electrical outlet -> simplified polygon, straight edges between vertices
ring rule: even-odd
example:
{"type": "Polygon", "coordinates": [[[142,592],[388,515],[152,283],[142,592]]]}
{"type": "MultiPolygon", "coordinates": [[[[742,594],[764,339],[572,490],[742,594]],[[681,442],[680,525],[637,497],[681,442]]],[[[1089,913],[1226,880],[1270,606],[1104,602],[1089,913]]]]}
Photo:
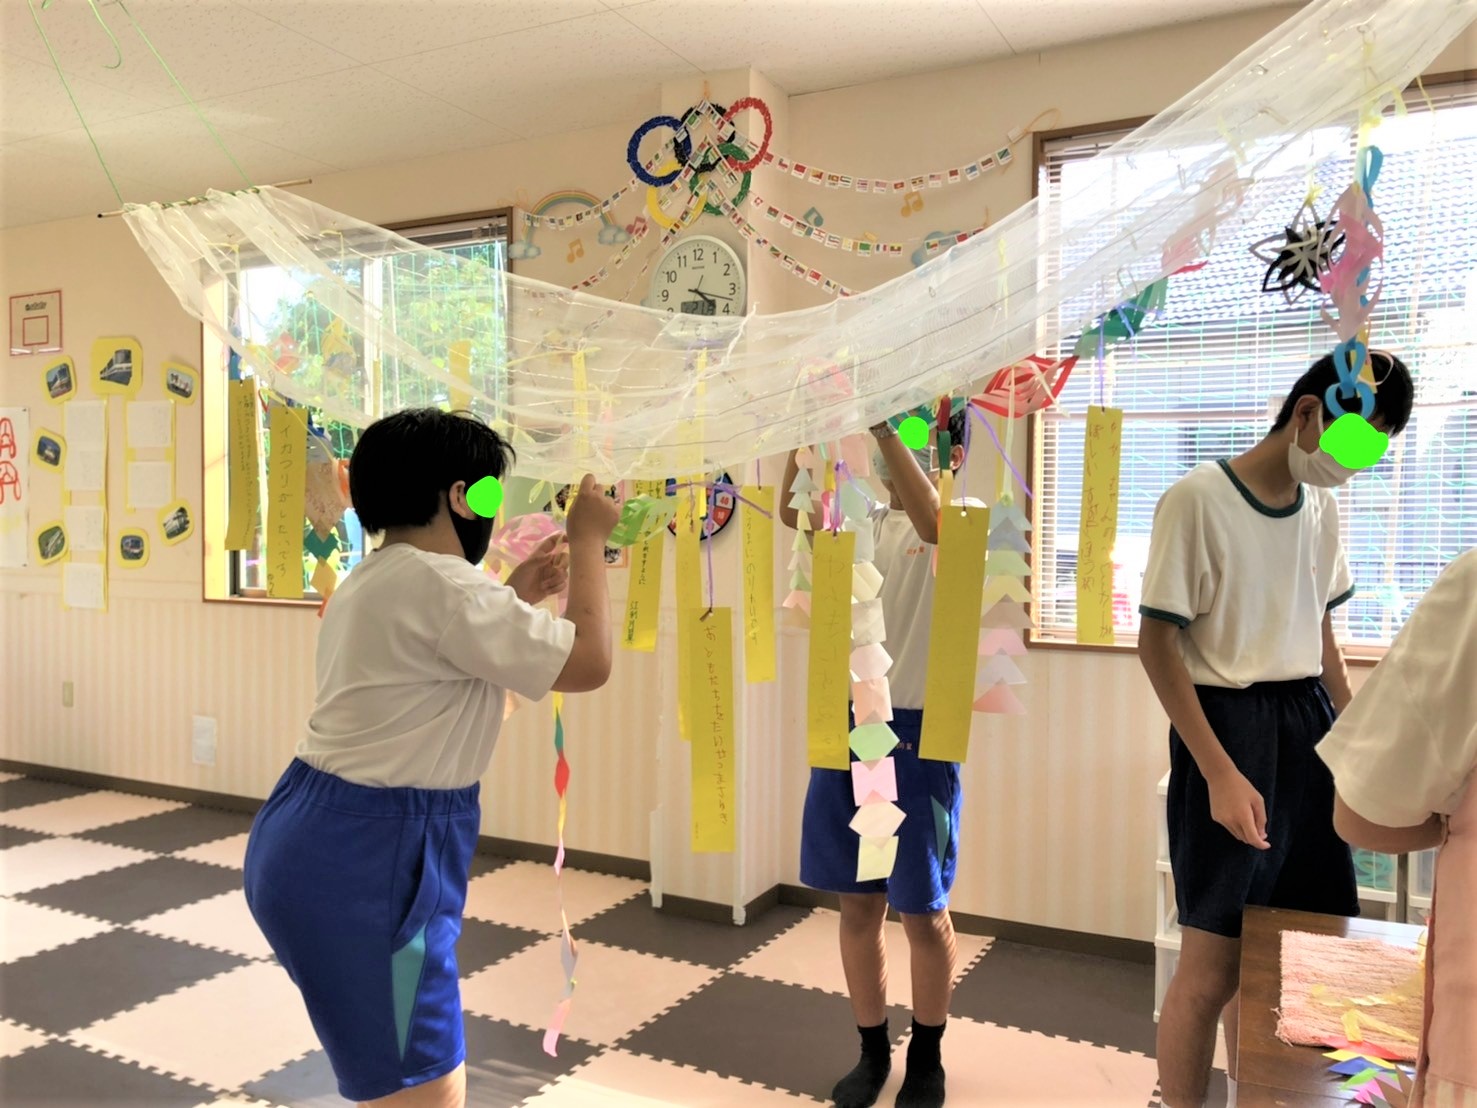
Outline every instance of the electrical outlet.
{"type": "Polygon", "coordinates": [[[218,729],[217,722],[213,717],[192,717],[192,750],[194,763],[200,765],[214,765],[216,758],[217,736],[218,729]]]}
{"type": "Polygon", "coordinates": [[[72,681],[64,681],[62,688],[62,703],[64,708],[72,708],[74,705],[74,685],[72,681]]]}

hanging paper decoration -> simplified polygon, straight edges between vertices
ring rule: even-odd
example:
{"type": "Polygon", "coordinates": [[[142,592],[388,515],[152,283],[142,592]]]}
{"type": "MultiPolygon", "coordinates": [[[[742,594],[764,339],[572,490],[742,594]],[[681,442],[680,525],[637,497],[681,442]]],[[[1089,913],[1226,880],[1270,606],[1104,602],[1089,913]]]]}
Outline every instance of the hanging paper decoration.
{"type": "Polygon", "coordinates": [[[1075,355],[1054,359],[1031,355],[997,373],[971,402],[979,408],[1005,418],[1018,418],[1035,413],[1055,403],[1079,359],[1075,355]]]}
{"type": "Polygon", "coordinates": [[[554,786],[558,797],[557,846],[554,868],[561,918],[561,961],[565,978],[564,994],[556,1007],[543,1041],[543,1048],[548,1055],[557,1057],[557,1043],[569,1013],[576,984],[575,974],[578,958],[577,948],[571,933],[563,896],[562,872],[565,854],[564,835],[567,812],[567,795],[571,769],[565,755],[564,730],[562,718],[563,696],[557,692],[552,695],[554,715],[554,744],[556,755],[554,786]]]}
{"type": "Polygon", "coordinates": [[[1115,641],[1113,610],[1114,564],[1113,554],[1117,530],[1123,411],[1093,406],[1088,409],[1077,560],[1077,643],[1107,645],[1115,641]]]}
{"type": "Polygon", "coordinates": [[[1310,192],[1292,221],[1283,232],[1264,239],[1251,248],[1254,255],[1268,266],[1261,291],[1282,293],[1289,305],[1295,304],[1306,291],[1320,292],[1319,275],[1328,268],[1330,257],[1346,241],[1334,222],[1320,219],[1314,206],[1315,193],[1310,192]]]}
{"type": "Polygon", "coordinates": [[[688,637],[695,650],[691,767],[691,849],[696,853],[733,853],[736,843],[737,809],[734,766],[735,748],[733,705],[732,611],[728,607],[687,613],[692,623],[688,637]]]}
{"type": "Polygon", "coordinates": [[[774,487],[744,486],[740,496],[749,504],[741,522],[742,544],[745,669],[746,682],[751,684],[775,681],[777,674],[776,644],[774,620],[774,563],[773,550],[774,528],[773,516],[775,493],[774,487]]]}
{"type": "Polygon", "coordinates": [[[979,611],[983,600],[990,519],[990,510],[982,507],[960,506],[947,502],[941,507],[936,579],[931,622],[920,757],[938,761],[962,763],[967,759],[979,628],[973,620],[956,618],[959,611],[979,611]]]}
{"type": "Polygon", "coordinates": [[[977,649],[979,670],[974,687],[977,694],[973,706],[976,713],[1020,715],[1027,711],[1014,690],[1026,680],[1012,660],[1027,652],[1021,635],[1031,626],[1021,595],[1028,596],[1029,567],[1023,556],[1030,550],[1026,535],[1032,525],[1007,492],[991,508],[985,572],[987,582],[983,598],[986,608],[977,649]]]}
{"type": "Polygon", "coordinates": [[[849,767],[849,734],[847,726],[849,674],[847,663],[855,632],[851,592],[852,568],[855,558],[856,536],[848,532],[831,530],[815,532],[813,591],[810,630],[807,709],[808,761],[812,767],[846,771],[849,767]]]}

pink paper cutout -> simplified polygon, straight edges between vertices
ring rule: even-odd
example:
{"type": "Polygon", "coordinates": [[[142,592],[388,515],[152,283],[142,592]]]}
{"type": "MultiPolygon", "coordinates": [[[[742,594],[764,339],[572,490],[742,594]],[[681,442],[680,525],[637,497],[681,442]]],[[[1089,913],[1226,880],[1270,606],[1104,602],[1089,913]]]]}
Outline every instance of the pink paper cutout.
{"type": "Polygon", "coordinates": [[[557,1044],[572,1006],[572,998],[566,997],[559,1002],[545,1034],[543,1041],[543,1050],[551,1057],[557,1057],[557,1044]]]}
{"type": "Polygon", "coordinates": [[[860,683],[872,681],[885,676],[892,663],[892,659],[880,643],[871,643],[853,650],[850,659],[850,669],[853,682],[860,683]]]}
{"type": "Polygon", "coordinates": [[[798,609],[808,616],[811,611],[811,597],[809,593],[797,590],[791,592],[783,602],[782,607],[787,608],[798,609]]]}
{"type": "Polygon", "coordinates": [[[1026,708],[1007,684],[1000,683],[990,686],[974,703],[974,711],[982,713],[1009,715],[1026,715],[1026,708]]]}
{"type": "Polygon", "coordinates": [[[995,627],[984,630],[981,635],[978,652],[980,656],[988,656],[1002,654],[1015,657],[1024,656],[1027,652],[1019,631],[1003,627],[995,627]]]}
{"type": "Polygon", "coordinates": [[[859,807],[875,800],[894,802],[898,799],[896,776],[896,764],[890,756],[873,763],[855,762],[851,763],[855,804],[859,807]]]}

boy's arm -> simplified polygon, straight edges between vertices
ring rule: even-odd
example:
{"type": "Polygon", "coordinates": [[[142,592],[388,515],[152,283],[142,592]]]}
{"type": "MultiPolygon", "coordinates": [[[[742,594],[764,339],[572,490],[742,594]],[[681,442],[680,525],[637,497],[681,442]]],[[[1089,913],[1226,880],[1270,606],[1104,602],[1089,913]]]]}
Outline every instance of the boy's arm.
{"type": "Polygon", "coordinates": [[[1342,715],[1354,697],[1349,683],[1346,664],[1342,650],[1337,642],[1332,623],[1332,613],[1327,611],[1323,623],[1322,681],[1328,693],[1336,715],[1342,715]]]}
{"type": "Polygon", "coordinates": [[[1334,827],[1339,836],[1351,846],[1379,853],[1394,855],[1413,853],[1441,846],[1445,842],[1447,826],[1445,817],[1438,813],[1433,813],[1420,825],[1409,827],[1391,827],[1374,823],[1357,814],[1339,794],[1335,796],[1334,827]]]}
{"type": "Polygon", "coordinates": [[[1266,814],[1263,798],[1237,768],[1210,726],[1177,645],[1178,626],[1153,617],[1145,617],[1140,630],[1139,655],[1149,679],[1174,728],[1191,753],[1210,789],[1213,818],[1238,839],[1265,851],[1270,845],[1266,838],[1266,814]]]}
{"type": "MultiPolygon", "coordinates": [[[[779,492],[779,520],[786,528],[795,529],[798,521],[798,511],[788,504],[792,494],[790,490],[799,472],[799,465],[797,459],[797,451],[791,451],[788,457],[784,476],[779,492]]],[[[809,514],[812,532],[821,529],[823,525],[823,517],[821,511],[817,510],[809,514]]]]}
{"type": "Polygon", "coordinates": [[[602,687],[609,678],[613,662],[610,608],[603,540],[588,536],[574,536],[569,539],[569,595],[564,618],[575,626],[574,644],[562,671],[552,686],[553,691],[574,693],[591,691],[602,687]]]}
{"type": "Polygon", "coordinates": [[[895,430],[887,423],[876,425],[871,430],[878,443],[891,475],[891,482],[914,529],[925,543],[936,546],[938,539],[940,501],[938,491],[920,466],[915,455],[902,443],[895,430]]]}

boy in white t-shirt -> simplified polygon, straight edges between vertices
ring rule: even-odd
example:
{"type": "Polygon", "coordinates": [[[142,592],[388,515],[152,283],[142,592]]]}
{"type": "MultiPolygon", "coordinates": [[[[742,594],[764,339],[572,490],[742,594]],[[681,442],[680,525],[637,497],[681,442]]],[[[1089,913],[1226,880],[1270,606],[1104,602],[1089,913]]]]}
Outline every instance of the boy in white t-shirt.
{"type": "Polygon", "coordinates": [[[350,498],[366,532],[383,534],[383,543],[352,571],[325,610],[317,650],[317,700],[294,759],[257,816],[248,843],[244,884],[250,910],[303,999],[346,1100],[386,1105],[460,1107],[465,1101],[465,1049],[455,950],[480,823],[479,780],[491,761],[508,689],[535,701],[550,691],[592,691],[609,679],[612,646],[603,548],[620,510],[587,475],[567,520],[567,552],[551,540],[500,585],[477,568],[488,548],[494,523],[469,509],[465,490],[483,477],[504,477],[514,454],[498,434],[475,419],[434,409],[401,411],[366,428],[350,462],[350,498]],[[563,620],[530,606],[563,589],[570,590],[563,620]]]}
{"type": "MultiPolygon", "coordinates": [[[[910,944],[914,1009],[906,1077],[895,1102],[901,1108],[941,1108],[945,1100],[945,1075],[941,1063],[941,1041],[948,1012],[957,947],[948,902],[956,872],[962,802],[959,764],[920,759],[919,753],[934,587],[932,552],[938,540],[939,500],[936,473],[928,473],[887,423],[872,429],[877,442],[877,475],[890,494],[890,503],[873,506],[874,565],[883,578],[880,594],[887,649],[893,660],[887,674],[894,713],[890,725],[900,742],[893,752],[900,809],[904,812],[893,876],[887,880],[857,882],[859,838],[849,826],[857,811],[850,772],[813,768],[802,821],[801,879],[807,886],[840,895],[840,951],[862,1046],[858,1065],[838,1082],[832,1094],[836,1108],[865,1108],[875,1103],[891,1069],[891,1045],[886,1016],[886,953],[884,925],[889,903],[901,916],[910,944]]],[[[964,459],[965,410],[950,418],[951,469],[957,472],[964,459]]],[[[789,490],[799,469],[792,453],[782,488],[789,490]]],[[[780,520],[793,529],[797,511],[783,507],[780,520]]]]}
{"type": "Polygon", "coordinates": [[[1381,853],[1402,854],[1438,847],[1427,952],[1426,997],[1416,1095],[1409,1108],[1477,1108],[1477,950],[1470,931],[1477,914],[1477,691],[1477,549],[1455,558],[1421,599],[1386,656],[1317,749],[1332,772],[1336,789],[1335,827],[1348,843],[1381,853]]]}
{"type": "MultiPolygon", "coordinates": [[[[1202,464],[1170,488],[1158,503],[1142,591],[1140,657],[1171,723],[1168,828],[1182,943],[1179,963],[1161,1011],[1157,1050],[1162,1098],[1167,1108],[1197,1108],[1204,1100],[1213,1058],[1217,1023],[1223,1016],[1233,1082],[1235,1068],[1241,920],[1247,904],[1357,916],[1357,888],[1350,849],[1332,832],[1333,785],[1313,749],[1351,697],[1342,654],[1333,634],[1331,612],[1354,594],[1354,582],[1341,545],[1338,510],[1331,490],[1354,476],[1319,447],[1323,429],[1340,414],[1325,408],[1326,393],[1339,381],[1332,357],[1324,357],[1295,384],[1269,434],[1253,449],[1229,461],[1202,464]]],[[[1373,426],[1394,436],[1409,419],[1413,388],[1406,366],[1390,354],[1371,354],[1377,389],[1373,426]]]]}

